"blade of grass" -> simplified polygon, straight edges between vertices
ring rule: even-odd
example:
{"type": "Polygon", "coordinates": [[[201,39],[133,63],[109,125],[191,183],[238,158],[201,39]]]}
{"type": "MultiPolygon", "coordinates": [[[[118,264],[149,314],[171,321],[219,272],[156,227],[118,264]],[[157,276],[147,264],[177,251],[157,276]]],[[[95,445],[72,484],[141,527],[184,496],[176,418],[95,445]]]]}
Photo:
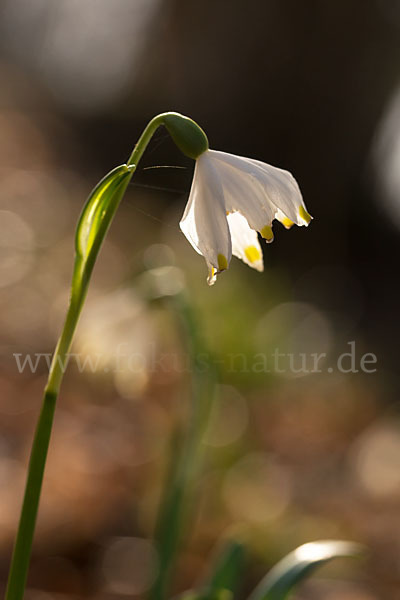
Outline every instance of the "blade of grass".
{"type": "Polygon", "coordinates": [[[363,551],[362,546],[351,542],[330,540],[323,540],[304,544],[289,554],[283,559],[269,572],[252,593],[248,600],[286,600],[291,594],[297,584],[307,577],[316,569],[332,559],[340,557],[351,557],[360,556],[363,551]]]}
{"type": "Polygon", "coordinates": [[[225,545],[212,568],[211,573],[201,590],[201,598],[204,600],[212,600],[222,593],[226,596],[232,597],[237,587],[244,562],[244,549],[243,545],[236,541],[230,540],[225,545]]]}
{"type": "Polygon", "coordinates": [[[187,430],[174,440],[174,448],[171,458],[170,467],[167,473],[155,531],[155,543],[158,554],[159,564],[158,574],[149,594],[150,600],[161,600],[166,598],[167,592],[181,537],[183,524],[187,523],[189,502],[194,482],[199,473],[202,453],[202,439],[209,420],[210,412],[216,392],[217,375],[209,353],[205,352],[205,346],[195,312],[183,292],[170,299],[185,330],[191,365],[192,384],[191,391],[191,413],[187,430]]]}

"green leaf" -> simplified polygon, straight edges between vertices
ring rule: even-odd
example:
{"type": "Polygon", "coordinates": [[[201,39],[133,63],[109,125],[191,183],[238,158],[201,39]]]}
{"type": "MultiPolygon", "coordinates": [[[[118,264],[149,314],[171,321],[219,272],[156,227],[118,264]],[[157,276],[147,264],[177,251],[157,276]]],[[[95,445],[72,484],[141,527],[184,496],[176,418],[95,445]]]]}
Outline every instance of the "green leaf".
{"type": "Polygon", "coordinates": [[[243,545],[235,541],[230,540],[225,545],[221,553],[218,557],[211,571],[211,573],[202,590],[201,597],[205,600],[213,600],[216,598],[229,598],[236,589],[242,567],[244,560],[244,549],[243,545]]]}
{"type": "Polygon", "coordinates": [[[179,600],[231,600],[238,583],[244,560],[244,549],[243,545],[235,541],[229,540],[225,545],[212,566],[210,574],[205,581],[199,588],[186,591],[179,598],[179,600]]]}
{"type": "Polygon", "coordinates": [[[115,168],[104,177],[96,186],[91,193],[83,209],[77,225],[75,241],[75,247],[77,255],[84,263],[89,259],[92,253],[98,250],[105,235],[117,208],[122,194],[125,189],[124,184],[134,169],[134,166],[128,166],[124,164],[115,168]]]}
{"type": "Polygon", "coordinates": [[[134,170],[136,165],[129,166],[124,164],[113,169],[98,183],[91,193],[83,209],[77,225],[75,239],[75,249],[76,253],[71,292],[71,300],[79,313],[87,290],[90,278],[99,250],[134,170]]]}
{"type": "Polygon", "coordinates": [[[260,583],[251,595],[249,600],[286,600],[292,592],[294,587],[305,578],[311,574],[315,569],[334,558],[340,557],[359,556],[363,551],[362,546],[351,542],[328,540],[306,543],[299,547],[288,555],[273,568],[260,583]]]}

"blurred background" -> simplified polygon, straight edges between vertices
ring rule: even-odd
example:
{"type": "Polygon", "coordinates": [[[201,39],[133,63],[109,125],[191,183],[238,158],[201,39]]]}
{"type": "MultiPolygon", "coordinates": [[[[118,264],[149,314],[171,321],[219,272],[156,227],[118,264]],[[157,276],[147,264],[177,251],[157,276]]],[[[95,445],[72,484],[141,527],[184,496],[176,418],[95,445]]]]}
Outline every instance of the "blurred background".
{"type": "Polygon", "coordinates": [[[370,547],[369,562],[340,561],[303,586],[295,598],[338,600],[398,599],[400,587],[400,431],[398,351],[399,280],[397,273],[400,216],[400,1],[396,0],[307,0],[255,0],[226,2],[169,0],[0,0],[0,391],[0,581],[4,588],[19,511],[28,457],[46,375],[46,356],[52,354],[65,312],[72,269],[74,226],[92,186],[111,168],[126,161],[144,126],[153,115],[171,109],[191,116],[206,130],[212,148],[256,158],[293,172],[314,220],[308,229],[275,227],[275,243],[264,247],[265,272],[261,275],[235,259],[213,288],[206,286],[206,266],[181,234],[178,225],[190,188],[194,164],[178,152],[164,130],[154,136],[121,206],[98,261],[73,349],[81,361],[71,361],[58,405],[26,598],[103,598],[144,597],[154,579],[158,563],[151,537],[172,434],[184,422],[189,398],[190,367],[187,363],[187,344],[172,297],[186,296],[221,377],[205,439],[205,463],[197,479],[191,525],[185,534],[173,588],[176,595],[203,577],[215,548],[225,536],[235,535],[247,543],[249,559],[239,598],[244,596],[273,564],[301,543],[323,538],[351,539],[370,547]],[[316,373],[301,360],[324,353],[316,373]],[[363,355],[369,354],[368,370],[360,368],[363,355]],[[284,354],[278,370],[271,356],[284,354]]]}

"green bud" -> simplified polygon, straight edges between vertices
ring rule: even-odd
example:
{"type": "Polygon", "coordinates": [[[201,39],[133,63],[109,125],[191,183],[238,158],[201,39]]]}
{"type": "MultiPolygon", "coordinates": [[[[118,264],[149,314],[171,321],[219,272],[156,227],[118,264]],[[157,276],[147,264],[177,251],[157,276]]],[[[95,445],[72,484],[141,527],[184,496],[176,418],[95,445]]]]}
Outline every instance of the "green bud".
{"type": "Polygon", "coordinates": [[[191,158],[196,159],[209,148],[207,136],[203,130],[191,119],[178,113],[172,112],[168,112],[163,115],[162,121],[178,148],[187,156],[191,158]]]}

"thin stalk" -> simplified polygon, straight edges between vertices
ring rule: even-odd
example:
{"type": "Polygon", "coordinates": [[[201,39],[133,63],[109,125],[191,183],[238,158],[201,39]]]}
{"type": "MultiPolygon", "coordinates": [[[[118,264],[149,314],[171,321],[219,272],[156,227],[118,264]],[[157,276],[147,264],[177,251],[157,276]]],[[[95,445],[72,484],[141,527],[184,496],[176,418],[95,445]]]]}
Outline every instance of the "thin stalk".
{"type": "Polygon", "coordinates": [[[6,595],[6,599],[12,599],[23,598],[29,563],[39,500],[52,426],[56,402],[56,395],[51,392],[46,392],[43,399],[43,403],[36,429],[31,454],[21,515],[10,570],[6,595]]]}
{"type": "Polygon", "coordinates": [[[173,448],[170,467],[166,475],[165,485],[156,526],[155,542],[158,553],[158,573],[149,594],[150,600],[165,600],[167,594],[184,524],[188,517],[189,499],[193,490],[193,484],[199,473],[203,450],[202,441],[208,423],[215,394],[216,375],[215,368],[205,347],[195,313],[183,293],[171,298],[185,330],[192,370],[192,388],[189,421],[185,431],[173,448]],[[208,361],[204,360],[208,356],[208,361]]]}
{"type": "Polygon", "coordinates": [[[23,598],[29,566],[31,550],[43,479],[59,386],[63,376],[66,356],[68,351],[80,312],[71,301],[66,318],[62,334],[57,345],[44,394],[42,406],[35,432],[28,469],[28,473],[18,529],[10,568],[5,600],[15,600],[23,598]]]}
{"type": "MultiPolygon", "coordinates": [[[[80,258],[76,257],[71,297],[63,329],[55,350],[44,393],[43,402],[34,437],[28,469],[26,485],[18,529],[11,562],[5,600],[22,600],[25,589],[38,510],[43,479],[57,398],[65,370],[67,356],[85,299],[95,261],[101,246],[101,241],[86,264],[82,266],[80,258]],[[80,284],[79,292],[75,294],[74,285],[79,278],[80,284]]],[[[164,113],[151,120],[140,137],[128,161],[128,166],[133,166],[130,174],[121,188],[117,204],[120,202],[132,176],[155,130],[163,123],[164,113]]]]}

